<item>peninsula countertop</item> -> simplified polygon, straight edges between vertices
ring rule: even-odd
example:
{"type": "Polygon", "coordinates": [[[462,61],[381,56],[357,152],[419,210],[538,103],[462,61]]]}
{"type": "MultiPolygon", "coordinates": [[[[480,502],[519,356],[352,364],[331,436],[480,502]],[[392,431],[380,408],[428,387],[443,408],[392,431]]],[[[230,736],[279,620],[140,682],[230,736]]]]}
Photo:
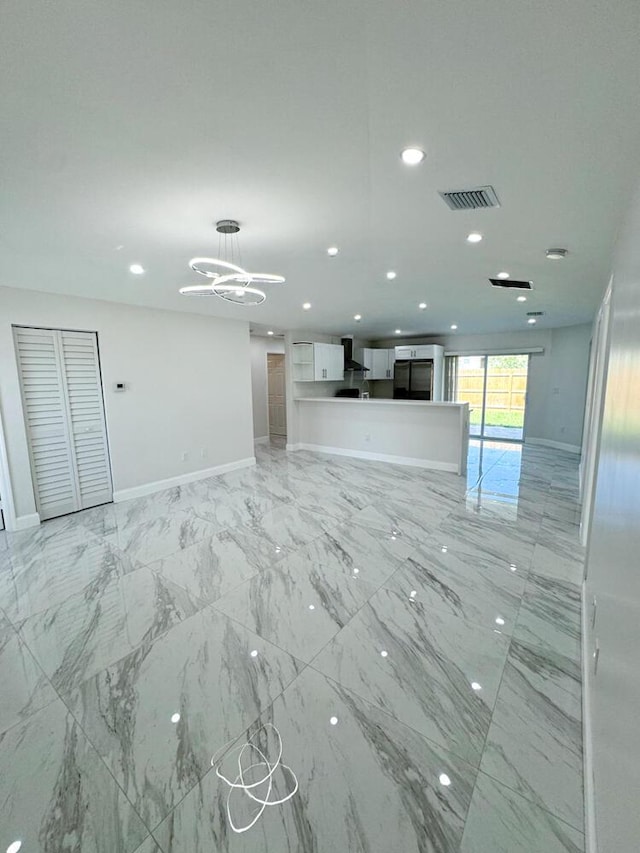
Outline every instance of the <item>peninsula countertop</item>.
{"type": "Polygon", "coordinates": [[[362,398],[340,397],[296,397],[294,402],[310,402],[344,404],[373,404],[433,407],[450,407],[461,408],[468,404],[453,402],[415,400],[380,398],[362,398]]]}
{"type": "Polygon", "coordinates": [[[327,397],[297,397],[288,424],[290,428],[287,447],[292,450],[305,449],[464,474],[466,468],[469,426],[469,403],[379,398],[327,397]]]}

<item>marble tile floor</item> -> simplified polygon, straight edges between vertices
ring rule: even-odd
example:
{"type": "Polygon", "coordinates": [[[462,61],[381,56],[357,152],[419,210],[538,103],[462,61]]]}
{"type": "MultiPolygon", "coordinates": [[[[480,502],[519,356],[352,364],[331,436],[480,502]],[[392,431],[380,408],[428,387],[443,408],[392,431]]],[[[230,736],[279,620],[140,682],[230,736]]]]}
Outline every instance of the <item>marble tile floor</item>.
{"type": "MultiPolygon", "coordinates": [[[[537,446],[471,441],[467,477],[305,452],[288,454],[279,443],[256,446],[257,466],[126,503],[95,508],[16,534],[0,533],[0,853],[21,840],[21,853],[211,853],[383,853],[583,853],[580,649],[580,587],[584,554],[578,542],[577,456],[537,446]],[[252,821],[260,805],[240,789],[230,790],[210,764],[219,749],[253,739],[243,763],[255,796],[281,800],[293,791],[293,776],[276,762],[278,750],[270,724],[277,727],[283,746],[282,761],[294,772],[299,788],[287,802],[269,806],[246,833],[233,831],[252,821]],[[271,785],[261,781],[260,755],[272,765],[271,785]]],[[[233,779],[239,771],[223,753],[233,779]]]]}

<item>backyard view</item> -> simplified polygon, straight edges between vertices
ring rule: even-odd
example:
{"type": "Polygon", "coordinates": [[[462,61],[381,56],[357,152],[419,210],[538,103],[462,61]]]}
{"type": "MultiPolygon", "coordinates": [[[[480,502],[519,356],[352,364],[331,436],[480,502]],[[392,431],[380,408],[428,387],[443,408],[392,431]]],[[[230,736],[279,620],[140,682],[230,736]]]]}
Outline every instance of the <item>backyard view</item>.
{"type": "Polygon", "coordinates": [[[528,355],[499,355],[494,356],[474,356],[456,357],[457,362],[453,375],[454,399],[461,402],[468,402],[470,406],[470,434],[494,438],[506,438],[522,440],[527,387],[528,355]]]}

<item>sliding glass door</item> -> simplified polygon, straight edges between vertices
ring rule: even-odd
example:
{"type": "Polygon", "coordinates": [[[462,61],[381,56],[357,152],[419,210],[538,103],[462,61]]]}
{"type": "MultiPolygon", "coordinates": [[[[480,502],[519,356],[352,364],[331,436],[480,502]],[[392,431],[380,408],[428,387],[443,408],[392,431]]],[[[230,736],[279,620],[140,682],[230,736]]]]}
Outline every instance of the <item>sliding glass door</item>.
{"type": "Polygon", "coordinates": [[[448,398],[457,402],[468,402],[470,409],[470,435],[475,437],[513,441],[523,441],[529,356],[525,354],[503,355],[452,356],[448,358],[448,398]]]}

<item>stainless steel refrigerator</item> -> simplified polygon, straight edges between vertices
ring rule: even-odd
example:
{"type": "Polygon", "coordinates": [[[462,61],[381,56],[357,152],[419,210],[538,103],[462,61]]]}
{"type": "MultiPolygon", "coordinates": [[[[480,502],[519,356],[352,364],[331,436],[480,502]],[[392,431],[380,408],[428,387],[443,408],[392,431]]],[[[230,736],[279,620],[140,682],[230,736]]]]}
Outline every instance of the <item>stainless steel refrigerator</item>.
{"type": "Polygon", "coordinates": [[[395,361],[394,370],[394,399],[423,400],[431,400],[433,396],[433,359],[425,360],[405,360],[395,361]]]}

